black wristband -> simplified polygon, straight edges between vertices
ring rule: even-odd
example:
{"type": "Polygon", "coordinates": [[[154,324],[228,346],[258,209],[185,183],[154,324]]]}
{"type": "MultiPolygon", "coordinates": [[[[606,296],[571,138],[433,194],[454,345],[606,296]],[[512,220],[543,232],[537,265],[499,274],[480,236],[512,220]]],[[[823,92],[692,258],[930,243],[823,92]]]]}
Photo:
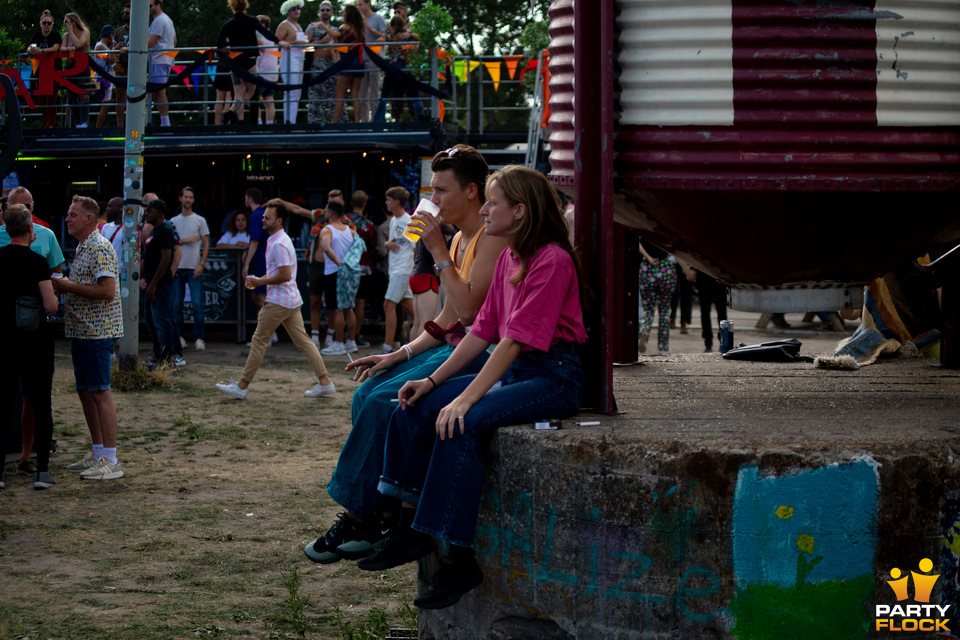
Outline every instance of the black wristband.
{"type": "Polygon", "coordinates": [[[434,389],[438,386],[435,380],[433,380],[432,376],[427,376],[427,379],[434,385],[434,389]]]}

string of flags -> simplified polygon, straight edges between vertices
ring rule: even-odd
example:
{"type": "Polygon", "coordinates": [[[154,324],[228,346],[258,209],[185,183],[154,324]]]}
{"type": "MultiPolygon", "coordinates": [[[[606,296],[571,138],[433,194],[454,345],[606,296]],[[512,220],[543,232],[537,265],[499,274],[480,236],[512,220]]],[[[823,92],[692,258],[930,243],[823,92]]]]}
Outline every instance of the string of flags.
{"type": "MultiPolygon", "coordinates": [[[[550,96],[549,81],[550,77],[549,66],[550,55],[547,49],[543,50],[543,63],[542,68],[538,59],[527,60],[525,65],[521,66],[524,55],[506,55],[497,60],[490,60],[480,61],[469,59],[455,59],[453,54],[437,47],[436,51],[438,60],[442,63],[443,71],[438,71],[438,78],[440,82],[445,82],[450,73],[462,83],[467,83],[468,75],[482,65],[493,82],[494,91],[498,90],[502,75],[502,66],[506,67],[508,76],[511,81],[515,79],[522,81],[524,74],[530,71],[539,71],[543,76],[543,100],[544,108],[541,126],[547,128],[550,115],[549,100],[550,96]]],[[[445,109],[442,100],[439,105],[439,119],[443,121],[445,109]]]]}

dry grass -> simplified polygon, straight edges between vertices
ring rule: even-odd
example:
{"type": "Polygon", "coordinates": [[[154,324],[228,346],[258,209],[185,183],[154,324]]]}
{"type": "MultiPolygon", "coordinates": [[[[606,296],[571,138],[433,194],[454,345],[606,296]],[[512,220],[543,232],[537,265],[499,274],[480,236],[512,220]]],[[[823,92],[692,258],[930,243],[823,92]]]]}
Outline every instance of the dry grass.
{"type": "Polygon", "coordinates": [[[401,607],[415,596],[415,567],[411,565],[380,574],[363,572],[347,562],[324,566],[311,564],[302,553],[303,546],[323,533],[339,511],[324,490],[348,431],[353,383],[335,362],[327,362],[339,392],[328,399],[305,399],[301,393],[313,384],[307,363],[289,343],[271,348],[246,401],[235,401],[219,394],[212,385],[238,375],[247,351],[238,347],[211,344],[205,354],[187,353],[189,366],[168,374],[167,384],[155,391],[114,392],[119,418],[119,455],[126,475],[118,481],[84,482],[62,468],[83,456],[90,442],[75,391],[67,344],[59,343],[54,384],[55,437],[60,447],[50,464],[58,485],[48,491],[34,491],[28,478],[7,472],[7,486],[0,498],[0,638],[122,638],[155,639],[210,637],[227,638],[337,638],[380,619],[382,609],[393,627],[401,625],[401,607]]]}

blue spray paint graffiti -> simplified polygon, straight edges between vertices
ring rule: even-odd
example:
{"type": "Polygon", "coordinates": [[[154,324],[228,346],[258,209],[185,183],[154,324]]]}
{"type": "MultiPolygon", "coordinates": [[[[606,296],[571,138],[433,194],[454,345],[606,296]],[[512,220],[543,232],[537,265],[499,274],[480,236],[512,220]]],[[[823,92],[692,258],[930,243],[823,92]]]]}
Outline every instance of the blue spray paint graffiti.
{"type": "MultiPolygon", "coordinates": [[[[691,521],[696,522],[698,517],[683,510],[672,516],[683,525],[664,530],[639,523],[635,526],[623,527],[604,524],[599,509],[593,509],[586,518],[561,518],[551,506],[544,511],[535,510],[530,492],[515,494],[512,507],[505,516],[506,526],[479,525],[477,550],[480,556],[492,557],[499,574],[498,579],[489,581],[486,588],[493,588],[491,583],[502,585],[500,595],[539,615],[570,615],[577,606],[616,610],[616,603],[635,603],[661,611],[650,619],[672,619],[678,613],[689,622],[698,623],[714,619],[725,610],[712,598],[721,588],[722,582],[714,569],[692,563],[682,567],[684,556],[665,558],[654,550],[666,547],[689,547],[690,542],[664,538],[689,538],[691,521]],[[584,551],[577,563],[571,564],[571,546],[584,551]],[[672,572],[668,588],[664,588],[663,574],[672,572]],[[552,598],[540,597],[547,592],[558,597],[552,598]],[[547,609],[553,604],[561,609],[547,609]]],[[[504,511],[499,492],[489,490],[484,497],[487,507],[499,514],[504,511]]],[[[654,500],[674,494],[678,488],[674,486],[660,495],[652,494],[654,500]]]]}

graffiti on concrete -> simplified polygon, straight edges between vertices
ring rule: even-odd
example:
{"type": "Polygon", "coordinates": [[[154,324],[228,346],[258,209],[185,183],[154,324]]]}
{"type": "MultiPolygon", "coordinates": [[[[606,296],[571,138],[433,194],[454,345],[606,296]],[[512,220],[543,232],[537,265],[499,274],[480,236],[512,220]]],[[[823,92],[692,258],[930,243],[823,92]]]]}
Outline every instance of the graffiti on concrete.
{"type": "MultiPolygon", "coordinates": [[[[488,576],[484,583],[485,596],[514,603],[539,616],[574,619],[594,616],[597,611],[609,611],[614,619],[631,609],[652,624],[669,626],[705,622],[725,613],[724,598],[717,595],[723,585],[716,569],[687,557],[702,520],[690,509],[651,509],[646,521],[623,527],[603,522],[600,511],[595,508],[580,518],[558,515],[557,508],[535,506],[529,492],[517,493],[510,504],[502,504],[498,491],[488,491],[484,497],[486,508],[503,515],[504,526],[479,525],[477,550],[488,576]]],[[[653,502],[675,495],[676,485],[660,493],[649,494],[653,502]]],[[[620,626],[615,620],[605,618],[607,628],[620,626]]]]}
{"type": "Polygon", "coordinates": [[[731,633],[742,640],[769,640],[793,637],[802,629],[804,637],[817,637],[822,639],[864,637],[871,622],[866,605],[875,591],[874,561],[879,483],[875,463],[867,460],[779,475],[766,475],[757,466],[745,466],[739,470],[733,513],[733,559],[737,593],[729,607],[737,622],[731,633]]]}

